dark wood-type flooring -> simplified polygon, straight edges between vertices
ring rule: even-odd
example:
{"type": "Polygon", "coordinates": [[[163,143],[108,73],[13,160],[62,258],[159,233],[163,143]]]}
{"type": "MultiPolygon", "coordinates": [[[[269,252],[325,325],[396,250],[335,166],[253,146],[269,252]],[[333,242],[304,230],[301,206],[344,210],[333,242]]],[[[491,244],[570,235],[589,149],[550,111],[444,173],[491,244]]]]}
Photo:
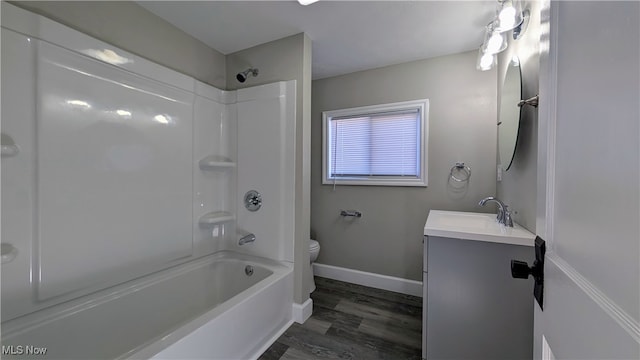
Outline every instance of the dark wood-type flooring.
{"type": "Polygon", "coordinates": [[[324,278],[315,277],[317,290],[310,295],[313,300],[313,315],[303,324],[294,323],[259,359],[264,360],[335,359],[361,359],[365,360],[386,359],[390,360],[409,359],[421,359],[422,302],[422,298],[371,288],[324,278]]]}

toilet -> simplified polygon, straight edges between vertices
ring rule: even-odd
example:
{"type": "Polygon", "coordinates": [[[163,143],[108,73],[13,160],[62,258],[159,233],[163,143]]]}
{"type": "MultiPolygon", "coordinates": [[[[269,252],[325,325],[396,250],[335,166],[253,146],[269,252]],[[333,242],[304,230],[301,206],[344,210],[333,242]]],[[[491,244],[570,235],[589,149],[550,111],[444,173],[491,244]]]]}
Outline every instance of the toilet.
{"type": "Polygon", "coordinates": [[[310,289],[310,293],[316,290],[313,272],[313,263],[317,260],[320,249],[320,247],[319,242],[313,239],[309,239],[310,264],[310,269],[309,273],[311,286],[310,289]]]}

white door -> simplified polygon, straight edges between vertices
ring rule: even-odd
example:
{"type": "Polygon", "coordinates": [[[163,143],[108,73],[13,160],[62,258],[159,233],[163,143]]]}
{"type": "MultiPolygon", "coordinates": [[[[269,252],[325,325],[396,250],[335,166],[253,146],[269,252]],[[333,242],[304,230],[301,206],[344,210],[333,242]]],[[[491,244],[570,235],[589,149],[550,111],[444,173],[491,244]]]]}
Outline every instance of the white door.
{"type": "Polygon", "coordinates": [[[543,312],[535,305],[534,359],[640,359],[640,180],[639,176],[640,150],[640,1],[614,2],[555,1],[544,6],[541,43],[539,155],[538,182],[538,234],[548,242],[545,266],[545,299],[543,312]]]}

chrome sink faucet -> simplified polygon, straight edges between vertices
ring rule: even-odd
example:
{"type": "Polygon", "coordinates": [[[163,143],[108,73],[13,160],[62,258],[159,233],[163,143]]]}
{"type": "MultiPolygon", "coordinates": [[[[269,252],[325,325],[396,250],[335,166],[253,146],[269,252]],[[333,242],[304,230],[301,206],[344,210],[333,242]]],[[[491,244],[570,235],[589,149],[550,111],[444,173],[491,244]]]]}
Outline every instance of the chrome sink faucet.
{"type": "Polygon", "coordinates": [[[508,210],[508,206],[498,199],[494,197],[486,197],[479,202],[479,206],[485,206],[489,202],[496,202],[498,206],[496,221],[508,227],[513,227],[513,223],[510,210],[508,210]]]}

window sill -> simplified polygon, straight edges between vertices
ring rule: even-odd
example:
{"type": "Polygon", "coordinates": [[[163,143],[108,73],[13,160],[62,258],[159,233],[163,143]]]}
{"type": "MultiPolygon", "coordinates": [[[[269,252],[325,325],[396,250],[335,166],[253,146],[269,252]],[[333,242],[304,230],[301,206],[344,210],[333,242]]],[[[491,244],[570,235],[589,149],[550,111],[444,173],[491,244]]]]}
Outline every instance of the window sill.
{"type": "Polygon", "coordinates": [[[327,179],[323,179],[322,185],[342,185],[369,186],[384,186],[407,187],[427,187],[427,182],[421,179],[403,180],[394,179],[394,180],[379,180],[356,179],[343,179],[339,180],[327,179]]]}

